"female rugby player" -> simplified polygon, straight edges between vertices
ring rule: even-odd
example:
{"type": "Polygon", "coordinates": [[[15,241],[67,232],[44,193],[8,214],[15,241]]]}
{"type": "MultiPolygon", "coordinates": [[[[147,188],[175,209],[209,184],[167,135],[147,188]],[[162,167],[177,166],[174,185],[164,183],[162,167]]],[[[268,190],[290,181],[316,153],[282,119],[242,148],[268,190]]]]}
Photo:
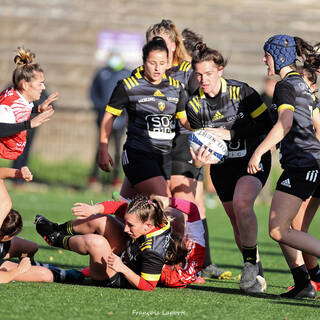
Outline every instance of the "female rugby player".
{"type": "Polygon", "coordinates": [[[310,283],[304,265],[295,267],[296,252],[293,248],[315,256],[320,257],[320,241],[306,233],[299,230],[295,230],[291,228],[293,220],[297,214],[302,203],[314,193],[319,184],[320,143],[317,138],[313,122],[312,115],[315,105],[311,90],[301,75],[296,70],[296,61],[299,57],[305,68],[315,71],[320,67],[320,56],[316,54],[314,47],[300,38],[287,35],[275,35],[267,40],[264,45],[265,54],[263,60],[268,68],[268,75],[278,74],[282,80],[276,84],[273,101],[277,108],[278,116],[277,121],[267,136],[256,149],[252,156],[248,165],[248,173],[255,174],[261,171],[259,164],[263,155],[280,142],[281,164],[284,171],[278,181],[270,209],[269,230],[271,238],[280,243],[295,282],[295,288],[281,295],[288,298],[315,297],[316,293],[310,283]]]}
{"type": "MultiPolygon", "coordinates": [[[[271,121],[265,105],[256,91],[245,83],[234,80],[225,80],[222,76],[226,61],[218,51],[209,48],[203,43],[198,43],[193,54],[192,63],[200,88],[194,95],[190,97],[186,109],[189,122],[193,129],[207,128],[219,137],[228,141],[228,157],[223,164],[211,165],[210,172],[212,182],[230,220],[233,228],[236,242],[243,256],[244,266],[240,283],[240,288],[248,292],[263,292],[266,287],[261,264],[257,256],[257,235],[258,229],[256,216],[254,212],[254,202],[266,181],[271,167],[271,157],[269,152],[264,156],[260,164],[264,169],[257,174],[251,175],[246,172],[247,165],[251,155],[257,146],[271,127],[271,121]]],[[[196,156],[191,150],[195,165],[199,167],[211,163],[202,148],[196,156]]]]}
{"type": "Polygon", "coordinates": [[[171,155],[172,141],[175,134],[174,129],[175,117],[189,129],[185,113],[185,92],[180,82],[169,76],[163,77],[167,68],[169,54],[166,44],[162,38],[155,37],[143,47],[143,73],[137,73],[130,77],[120,81],[114,91],[108,106],[101,126],[99,163],[102,170],[109,171],[109,165],[112,165],[112,159],[108,152],[108,144],[113,122],[116,116],[119,116],[124,108],[128,111],[128,124],[127,137],[122,156],[122,163],[125,174],[136,193],[165,195],[170,195],[170,191],[166,181],[170,179],[171,171],[171,155]]]}
{"type": "Polygon", "coordinates": [[[50,103],[58,99],[58,93],[54,93],[38,107],[34,109],[32,101],[36,101],[40,98],[41,92],[45,89],[44,82],[44,74],[39,64],[34,62],[35,58],[35,54],[22,48],[18,48],[14,61],[17,65],[12,76],[13,86],[8,88],[0,93],[0,119],[1,127],[4,131],[1,130],[0,147],[0,157],[7,159],[15,159],[23,152],[26,142],[26,129],[38,126],[50,119],[54,112],[50,103]],[[42,113],[42,115],[37,116],[34,120],[28,121],[30,117],[31,112],[42,113]]]}

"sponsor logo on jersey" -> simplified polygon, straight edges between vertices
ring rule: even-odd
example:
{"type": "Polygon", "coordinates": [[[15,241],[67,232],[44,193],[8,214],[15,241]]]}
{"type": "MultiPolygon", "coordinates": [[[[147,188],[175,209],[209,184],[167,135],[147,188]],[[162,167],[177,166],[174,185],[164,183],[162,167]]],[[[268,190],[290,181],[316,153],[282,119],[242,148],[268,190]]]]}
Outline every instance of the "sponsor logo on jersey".
{"type": "Polygon", "coordinates": [[[218,110],[213,117],[213,121],[216,121],[220,119],[224,118],[224,114],[223,116],[218,110]]]}
{"type": "Polygon", "coordinates": [[[178,103],[179,99],[180,98],[172,97],[167,97],[167,99],[169,102],[178,103]]]}
{"type": "Polygon", "coordinates": [[[159,101],[161,102],[158,102],[158,107],[160,111],[163,111],[165,108],[165,103],[163,101],[159,101]]]}
{"type": "Polygon", "coordinates": [[[160,97],[164,97],[164,95],[159,89],[155,91],[153,95],[153,96],[160,97]]]}
{"type": "Polygon", "coordinates": [[[239,114],[229,117],[226,118],[226,121],[229,122],[235,121],[235,120],[244,118],[244,116],[243,112],[240,112],[239,114]]]}
{"type": "Polygon", "coordinates": [[[286,187],[291,188],[290,178],[289,180],[289,178],[281,182],[281,186],[282,185],[286,187]]]}
{"type": "Polygon", "coordinates": [[[148,102],[153,101],[155,101],[155,98],[153,97],[145,97],[147,98],[143,98],[139,100],[138,99],[138,103],[148,102]]]}

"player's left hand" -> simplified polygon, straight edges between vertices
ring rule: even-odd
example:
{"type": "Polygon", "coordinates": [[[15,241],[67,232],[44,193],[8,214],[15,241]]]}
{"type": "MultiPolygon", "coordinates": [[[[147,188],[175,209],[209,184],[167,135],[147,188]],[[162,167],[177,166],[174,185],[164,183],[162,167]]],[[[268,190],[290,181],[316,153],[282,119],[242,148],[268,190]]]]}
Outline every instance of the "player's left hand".
{"type": "Polygon", "coordinates": [[[38,106],[38,112],[41,113],[48,110],[52,110],[53,108],[51,104],[53,102],[59,99],[59,93],[57,92],[55,92],[51,94],[43,103],[38,106]]]}
{"type": "Polygon", "coordinates": [[[205,130],[215,135],[216,137],[226,141],[230,141],[231,139],[231,134],[230,130],[229,130],[222,128],[205,128],[205,130]]]}

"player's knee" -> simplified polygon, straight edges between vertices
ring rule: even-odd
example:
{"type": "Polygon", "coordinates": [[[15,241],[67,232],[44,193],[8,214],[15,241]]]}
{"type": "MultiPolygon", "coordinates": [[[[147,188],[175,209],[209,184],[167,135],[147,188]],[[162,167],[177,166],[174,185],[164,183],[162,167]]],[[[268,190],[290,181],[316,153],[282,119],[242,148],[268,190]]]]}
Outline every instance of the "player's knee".
{"type": "Polygon", "coordinates": [[[86,248],[89,253],[93,252],[97,250],[105,248],[108,244],[107,240],[103,237],[104,236],[93,234],[91,234],[86,236],[85,243],[86,248]]]}
{"type": "Polygon", "coordinates": [[[253,210],[252,207],[252,201],[247,199],[238,199],[233,201],[233,205],[234,211],[238,217],[243,218],[241,219],[250,218],[252,215],[253,210]]]}
{"type": "Polygon", "coordinates": [[[269,226],[269,236],[274,240],[278,242],[282,241],[283,237],[283,231],[279,228],[281,227],[275,226],[271,226],[273,225],[269,226]]]}
{"type": "Polygon", "coordinates": [[[42,267],[37,267],[37,275],[39,278],[39,280],[37,281],[44,282],[53,282],[54,278],[53,274],[49,269],[42,267]]]}

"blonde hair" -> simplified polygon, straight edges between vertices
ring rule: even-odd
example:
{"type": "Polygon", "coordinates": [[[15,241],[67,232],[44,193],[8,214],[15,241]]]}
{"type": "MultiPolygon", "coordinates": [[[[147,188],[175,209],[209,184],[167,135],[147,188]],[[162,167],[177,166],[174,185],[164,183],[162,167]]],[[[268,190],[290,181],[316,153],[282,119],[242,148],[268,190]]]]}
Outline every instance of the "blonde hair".
{"type": "Polygon", "coordinates": [[[175,42],[176,46],[175,52],[173,54],[173,62],[172,60],[173,65],[177,64],[181,64],[187,57],[186,49],[185,49],[182,36],[175,25],[172,21],[167,19],[163,19],[161,22],[150,26],[146,32],[146,38],[147,42],[150,38],[157,36],[161,36],[161,34],[165,34],[168,35],[171,40],[171,41],[175,42]]]}
{"type": "Polygon", "coordinates": [[[43,71],[38,63],[34,62],[35,60],[36,55],[32,52],[29,50],[27,50],[22,47],[18,47],[17,52],[14,58],[14,62],[16,65],[16,67],[14,71],[13,70],[12,81],[15,88],[19,88],[20,81],[24,80],[28,82],[30,82],[32,78],[34,78],[35,74],[33,73],[38,72],[39,72],[43,73],[43,71]]]}

